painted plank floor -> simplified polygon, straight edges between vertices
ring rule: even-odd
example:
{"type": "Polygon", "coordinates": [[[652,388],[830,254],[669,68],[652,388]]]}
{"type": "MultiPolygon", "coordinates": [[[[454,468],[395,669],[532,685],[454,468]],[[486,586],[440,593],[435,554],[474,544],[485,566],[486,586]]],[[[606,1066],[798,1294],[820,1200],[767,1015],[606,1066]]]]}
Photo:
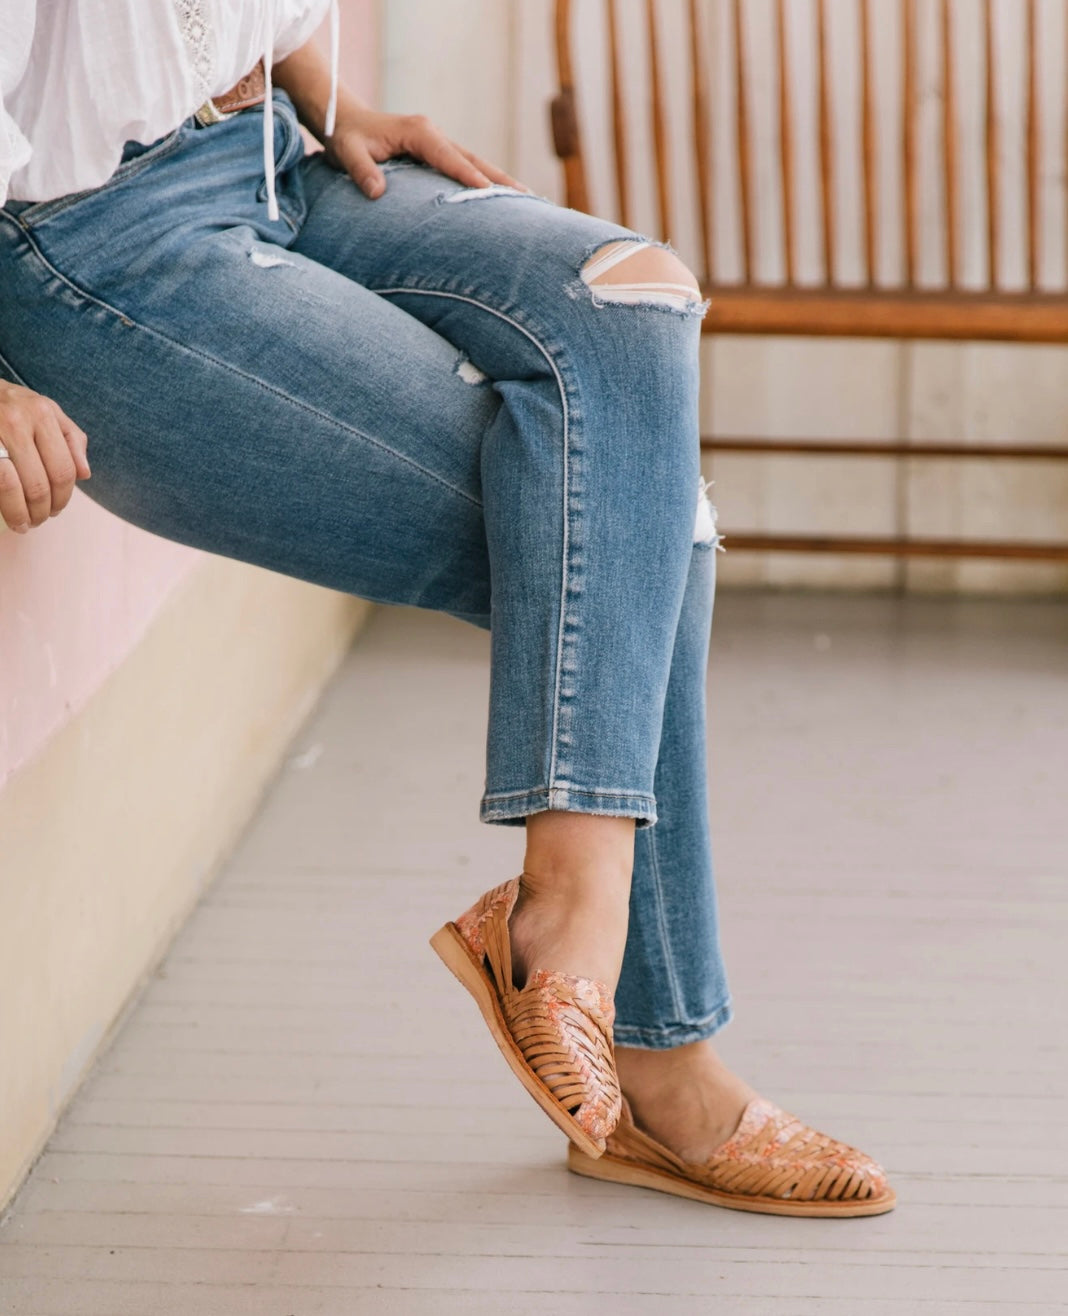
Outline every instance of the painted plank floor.
{"type": "Polygon", "coordinates": [[[11,1316],[347,1316],[365,1313],[786,1316],[1051,1314],[1068,1312],[1068,1063],[1064,1042],[1068,913],[1068,605],[739,594],[720,598],[710,682],[712,790],[723,922],[738,1017],[721,1037],[723,1053],[769,1096],[885,1160],[900,1194],[899,1210],[882,1219],[830,1222],[753,1217],[568,1176],[561,1138],[508,1074],[471,1003],[426,947],[426,936],[488,886],[519,870],[522,832],[478,823],[487,682],[488,637],[453,620],[402,609],[379,610],[294,748],[259,817],[77,1098],[0,1228],[0,1311],[11,1316]]]}

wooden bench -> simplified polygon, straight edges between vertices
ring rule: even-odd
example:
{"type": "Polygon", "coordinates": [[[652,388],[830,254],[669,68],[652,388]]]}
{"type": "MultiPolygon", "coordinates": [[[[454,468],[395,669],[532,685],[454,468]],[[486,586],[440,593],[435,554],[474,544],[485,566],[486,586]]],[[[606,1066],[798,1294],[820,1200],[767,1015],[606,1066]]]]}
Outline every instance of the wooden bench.
{"type": "MultiPolygon", "coordinates": [[[[744,0],[555,0],[558,91],[550,108],[555,149],[563,164],[568,205],[633,223],[635,179],[643,168],[652,182],[657,238],[675,240],[680,223],[696,235],[696,253],[686,252],[712,304],[702,327],[708,333],[1068,343],[1068,292],[1047,287],[1042,268],[1046,244],[1068,244],[1068,223],[1055,232],[1041,206],[1043,136],[1050,97],[1064,115],[1068,86],[1043,86],[1040,42],[1045,38],[1034,0],[1015,0],[1008,19],[1018,25],[1019,101],[1008,106],[998,60],[1004,61],[991,0],[883,0],[878,12],[864,0],[772,0],[774,21],[759,40],[744,0]],[[962,36],[983,52],[977,134],[983,198],[981,275],[965,275],[962,185],[962,36]],[[842,122],[854,132],[862,229],[860,277],[847,278],[842,268],[835,199],[842,122]],[[897,158],[901,205],[881,195],[880,150],[887,151],[887,123],[875,86],[886,64],[876,53],[876,17],[884,24],[891,9],[899,48],[899,104],[889,133],[897,158]],[[1023,286],[1006,287],[1004,251],[1012,233],[1005,224],[1007,108],[1024,131],[1022,254],[1023,286]],[[575,68],[601,60],[606,73],[605,139],[592,143],[597,157],[609,159],[612,199],[594,197],[588,153],[589,120],[575,68]],[[931,56],[931,11],[936,11],[939,117],[936,169],[925,168],[921,158],[920,55],[931,56]],[[801,201],[817,211],[821,268],[816,279],[800,277],[799,232],[801,201]],[[842,67],[841,45],[832,61],[830,25],[844,18],[851,20],[854,123],[834,73],[842,67]],[[724,103],[723,86],[712,79],[713,29],[730,51],[719,50],[719,72],[731,68],[730,125],[714,122],[724,103]],[[757,73],[777,130],[772,146],[753,131],[757,73]],[[716,226],[728,221],[737,238],[736,269],[717,269],[716,226]],[[589,21],[595,8],[603,48],[575,52],[576,19],[589,21]],[[809,16],[813,23],[811,69],[804,69],[790,34],[809,16]],[[778,181],[779,204],[759,212],[755,192],[758,171],[778,181]],[[758,268],[758,238],[778,248],[780,277],[772,280],[758,268]],[[675,77],[686,79],[686,124],[671,128],[671,103],[675,77]],[[803,148],[817,164],[806,197],[798,165],[803,148]],[[803,115],[798,86],[807,71],[816,112],[803,115]],[[921,277],[921,259],[934,256],[942,274],[936,286],[921,277]],[[890,279],[885,278],[887,238],[902,256],[890,279]],[[730,159],[713,159],[725,127],[731,143],[730,159]],[[641,101],[634,97],[636,56],[644,81],[641,101]],[[678,172],[686,173],[686,200],[679,206],[678,172]],[[931,252],[931,198],[938,213],[931,252]],[[730,170],[730,190],[714,185],[730,170]]],[[[829,441],[704,435],[701,447],[712,453],[1058,463],[1068,460],[1064,444],[829,441]]],[[[1068,561],[1068,544],[1045,542],[739,533],[730,532],[734,549],[990,557],[1068,561]]]]}

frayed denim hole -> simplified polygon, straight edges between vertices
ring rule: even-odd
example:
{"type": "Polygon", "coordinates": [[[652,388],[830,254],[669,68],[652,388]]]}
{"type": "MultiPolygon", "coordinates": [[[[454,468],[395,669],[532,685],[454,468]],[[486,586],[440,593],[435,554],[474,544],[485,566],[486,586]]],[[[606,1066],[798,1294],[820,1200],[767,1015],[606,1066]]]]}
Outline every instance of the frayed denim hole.
{"type": "Polygon", "coordinates": [[[278,252],[271,251],[257,247],[251,249],[248,253],[249,260],[255,266],[262,269],[271,269],[281,267],[295,268],[295,262],[278,252]]]}
{"type": "Polygon", "coordinates": [[[488,201],[505,198],[519,199],[554,204],[550,199],[503,184],[493,184],[484,188],[470,188],[462,187],[451,192],[440,192],[435,199],[437,205],[488,201]]]}
{"type": "Polygon", "coordinates": [[[675,252],[668,243],[657,241],[644,234],[636,232],[623,231],[607,238],[602,238],[589,244],[581,253],[576,269],[576,274],[580,275],[582,270],[598,252],[613,244],[627,242],[639,244],[643,246],[663,249],[675,252]]]}
{"type": "Polygon", "coordinates": [[[476,386],[486,383],[488,379],[487,374],[474,364],[466,354],[461,354],[454,368],[454,373],[461,381],[470,386],[476,386]]]}
{"type": "Polygon", "coordinates": [[[652,242],[637,235],[625,235],[619,238],[610,239],[595,247],[584,259],[579,269],[579,280],[598,309],[619,306],[635,309],[658,309],[686,317],[703,315],[708,306],[702,299],[697,279],[668,244],[652,242]],[[633,261],[647,251],[662,251],[672,258],[669,262],[645,262],[650,268],[635,272],[631,268],[633,261]],[[660,270],[657,264],[665,264],[667,268],[660,270]]]}
{"type": "Polygon", "coordinates": [[[696,513],[693,536],[693,547],[709,549],[715,548],[724,551],[721,543],[722,537],[717,526],[717,510],[708,497],[708,490],[712,484],[701,474],[699,478],[696,513]]]}
{"type": "MultiPolygon", "coordinates": [[[[706,313],[710,303],[706,301],[696,301],[677,304],[653,299],[626,301],[605,298],[594,294],[590,299],[597,310],[612,311],[649,311],[667,314],[680,319],[702,319],[706,313]]],[[[584,286],[584,291],[588,294],[592,291],[588,286],[584,286]]]]}
{"type": "Polygon", "coordinates": [[[423,162],[408,154],[402,154],[378,163],[379,170],[388,173],[403,169],[409,169],[419,167],[426,167],[423,162]]]}

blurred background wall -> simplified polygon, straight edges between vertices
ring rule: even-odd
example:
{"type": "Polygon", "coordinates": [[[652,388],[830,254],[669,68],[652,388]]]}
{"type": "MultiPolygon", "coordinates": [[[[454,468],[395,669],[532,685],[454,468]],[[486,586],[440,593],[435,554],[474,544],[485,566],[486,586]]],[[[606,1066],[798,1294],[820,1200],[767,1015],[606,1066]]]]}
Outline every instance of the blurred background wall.
{"type": "MultiPolygon", "coordinates": [[[[905,588],[938,591],[1062,592],[1068,585],[1065,566],[943,559],[896,563],[886,559],[730,553],[729,529],[894,534],[902,527],[929,536],[1068,538],[1068,468],[1049,465],[778,458],[726,455],[706,463],[728,540],[720,571],[722,584],[905,588]]],[[[1068,436],[1068,347],[721,337],[705,344],[704,431],[745,436],[1063,443],[1068,436]]],[[[503,163],[541,193],[561,199],[562,181],[549,136],[547,105],[556,88],[552,35],[553,0],[389,0],[384,6],[383,97],[390,108],[425,111],[462,142],[503,163]]],[[[835,191],[840,269],[859,277],[861,244],[855,0],[833,0],[828,9],[832,77],[839,95],[834,130],[840,163],[835,191]]],[[[1023,282],[1023,99],[1021,93],[1024,6],[1016,0],[994,0],[1000,95],[1007,116],[1002,132],[1002,264],[1007,288],[1023,282]]],[[[978,170],[982,128],[982,0],[953,0],[955,70],[959,81],[964,282],[979,274],[985,221],[978,170]]],[[[900,0],[875,0],[872,8],[880,129],[880,182],[886,213],[879,253],[879,280],[893,281],[904,258],[890,218],[901,208],[900,146],[891,139],[901,86],[900,0]]],[[[707,0],[705,36],[713,53],[718,265],[724,278],[739,270],[739,235],[731,215],[735,182],[730,0],[707,0]]],[[[1041,205],[1052,232],[1068,232],[1065,192],[1065,115],[1058,99],[1068,41],[1063,0],[1038,0],[1042,110],[1041,205]]],[[[942,203],[933,162],[940,122],[938,10],[934,2],[919,4],[920,161],[922,174],[920,282],[936,286],[945,278],[937,236],[942,203]]],[[[750,105],[757,142],[770,147],[777,131],[772,50],[775,0],[743,0],[753,59],[750,105]]],[[[607,113],[604,8],[600,0],[574,0],[580,85],[593,88],[580,108],[587,130],[603,138],[607,113]]],[[[686,14],[685,0],[660,0],[661,29],[669,76],[672,133],[686,137],[686,14]]],[[[755,267],[769,280],[781,276],[782,256],[771,235],[781,198],[771,150],[757,151],[755,267]]],[[[802,118],[814,115],[816,0],[789,0],[787,32],[802,118]]],[[[636,53],[645,21],[644,0],[620,0],[625,64],[636,83],[631,135],[648,135],[645,68],[636,53]]],[[[798,157],[800,279],[820,275],[814,157],[798,157]]],[[[1065,246],[1049,243],[1040,262],[1043,286],[1065,288],[1065,246]]],[[[653,224],[651,177],[638,175],[632,189],[635,228],[653,224]]],[[[597,209],[613,217],[607,157],[591,160],[597,209]]],[[[692,259],[697,235],[683,224],[671,240],[692,259]]],[[[676,189],[684,201],[686,170],[675,168],[676,189]]]]}

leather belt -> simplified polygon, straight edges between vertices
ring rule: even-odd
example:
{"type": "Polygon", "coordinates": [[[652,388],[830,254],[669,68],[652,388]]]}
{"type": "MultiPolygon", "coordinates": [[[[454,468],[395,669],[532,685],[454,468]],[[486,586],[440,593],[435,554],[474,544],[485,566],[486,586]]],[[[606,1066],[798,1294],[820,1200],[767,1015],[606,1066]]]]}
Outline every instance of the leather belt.
{"type": "Polygon", "coordinates": [[[203,127],[220,122],[241,111],[263,103],[266,98],[266,74],[262,58],[252,70],[228,91],[207,101],[196,112],[194,117],[203,127]]]}

